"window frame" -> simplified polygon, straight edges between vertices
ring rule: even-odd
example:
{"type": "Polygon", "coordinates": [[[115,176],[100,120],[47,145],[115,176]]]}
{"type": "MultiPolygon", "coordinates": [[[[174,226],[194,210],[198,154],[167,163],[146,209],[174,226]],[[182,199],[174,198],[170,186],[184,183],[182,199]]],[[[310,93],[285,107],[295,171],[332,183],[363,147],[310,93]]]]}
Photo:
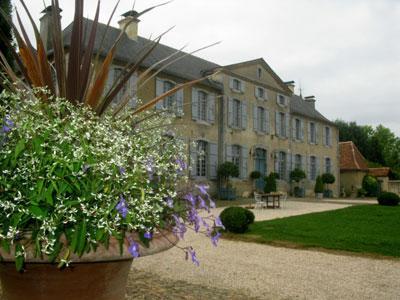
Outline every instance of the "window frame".
{"type": "Polygon", "coordinates": [[[298,169],[302,170],[302,155],[300,154],[296,154],[295,156],[294,169],[298,169]]]}
{"type": "Polygon", "coordinates": [[[232,121],[232,126],[236,128],[241,128],[242,118],[242,101],[234,98],[235,99],[232,99],[232,121]]]}
{"type": "Polygon", "coordinates": [[[207,173],[208,149],[208,142],[203,140],[198,140],[197,143],[196,148],[197,152],[196,165],[196,177],[207,177],[207,173]]]}
{"type": "MultiPolygon", "coordinates": [[[[237,166],[239,170],[241,170],[242,160],[242,148],[240,145],[236,145],[236,144],[231,146],[231,152],[232,150],[231,157],[232,163],[236,165],[237,166]]],[[[236,176],[235,178],[237,178],[236,176]]]]}
{"type": "Polygon", "coordinates": [[[278,172],[280,180],[284,180],[286,179],[287,167],[287,153],[286,153],[283,151],[279,151],[278,154],[278,172]]]}
{"type": "Polygon", "coordinates": [[[301,140],[301,120],[299,118],[295,118],[295,139],[297,140],[301,140]]]}
{"type": "Polygon", "coordinates": [[[332,161],[330,157],[325,157],[325,171],[324,169],[325,173],[333,174],[332,173],[332,161]]]}
{"type": "MultiPolygon", "coordinates": [[[[177,105],[177,93],[175,93],[163,99],[163,108],[171,111],[175,110],[177,105]]],[[[176,87],[176,83],[172,81],[168,80],[163,80],[163,93],[164,93],[176,87]],[[166,85],[170,85],[170,89],[166,88],[166,85]]]]}
{"type": "Polygon", "coordinates": [[[317,142],[317,131],[316,124],[315,122],[311,122],[309,123],[310,129],[310,141],[308,141],[312,144],[316,144],[317,142]]]}
{"type": "Polygon", "coordinates": [[[316,180],[317,174],[317,157],[313,155],[311,155],[310,158],[310,179],[312,180],[316,180]]]}
{"type": "Polygon", "coordinates": [[[208,122],[208,98],[209,94],[206,92],[202,90],[197,90],[198,104],[198,120],[205,122],[208,122]],[[204,97],[201,96],[203,95],[204,97]]]}
{"type": "Polygon", "coordinates": [[[257,130],[260,132],[266,132],[266,130],[264,130],[264,125],[266,121],[265,118],[265,114],[266,110],[265,108],[261,106],[257,106],[257,130]]]}

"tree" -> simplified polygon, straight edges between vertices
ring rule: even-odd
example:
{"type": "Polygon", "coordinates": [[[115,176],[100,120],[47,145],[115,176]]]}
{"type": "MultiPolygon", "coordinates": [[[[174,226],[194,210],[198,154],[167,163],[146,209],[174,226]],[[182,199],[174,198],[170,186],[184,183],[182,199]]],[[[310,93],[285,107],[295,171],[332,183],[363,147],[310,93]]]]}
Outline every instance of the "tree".
{"type": "MultiPolygon", "coordinates": [[[[13,44],[13,36],[11,27],[1,14],[0,15],[0,30],[4,37],[11,43],[9,44],[13,44]]],[[[0,8],[5,14],[11,18],[12,16],[12,10],[11,1],[9,0],[1,0],[0,3],[0,8]]],[[[6,58],[9,63],[14,60],[13,59],[13,58],[11,50],[3,41],[1,41],[0,46],[0,50],[6,58]]]]}

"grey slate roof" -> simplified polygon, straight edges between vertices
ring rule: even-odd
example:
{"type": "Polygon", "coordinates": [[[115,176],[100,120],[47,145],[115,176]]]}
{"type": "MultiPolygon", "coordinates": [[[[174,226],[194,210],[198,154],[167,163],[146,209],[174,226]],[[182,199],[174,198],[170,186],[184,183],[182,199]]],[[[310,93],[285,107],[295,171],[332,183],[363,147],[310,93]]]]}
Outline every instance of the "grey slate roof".
{"type": "Polygon", "coordinates": [[[292,114],[296,114],[299,115],[313,119],[325,122],[326,123],[333,124],[333,123],[316,110],[313,106],[313,104],[306,101],[301,97],[297,95],[293,95],[290,100],[290,110],[292,114]]]}
{"type": "MultiPolygon", "coordinates": [[[[219,65],[192,55],[188,55],[167,67],[163,72],[184,79],[191,80],[200,78],[204,76],[204,72],[217,68],[219,65]]],[[[132,62],[142,54],[141,49],[153,41],[139,36],[137,41],[129,39],[125,34],[122,38],[115,55],[115,60],[123,63],[132,62]]],[[[100,45],[104,35],[107,30],[107,33],[104,40],[103,49],[100,54],[105,56],[116,40],[121,32],[119,28],[109,27],[107,29],[107,25],[99,23],[97,29],[96,40],[94,49],[95,53],[100,52],[100,45]]],[[[155,63],[167,57],[177,51],[177,50],[160,43],[145,60],[142,66],[149,67],[155,63]]],[[[72,29],[72,23],[64,29],[63,41],[67,48],[70,44],[72,29]]],[[[85,18],[83,25],[86,30],[85,37],[88,41],[93,21],[85,18]]],[[[217,89],[222,89],[221,85],[214,82],[206,80],[202,83],[217,89]]],[[[173,58],[187,54],[183,52],[177,56],[173,58]]]]}

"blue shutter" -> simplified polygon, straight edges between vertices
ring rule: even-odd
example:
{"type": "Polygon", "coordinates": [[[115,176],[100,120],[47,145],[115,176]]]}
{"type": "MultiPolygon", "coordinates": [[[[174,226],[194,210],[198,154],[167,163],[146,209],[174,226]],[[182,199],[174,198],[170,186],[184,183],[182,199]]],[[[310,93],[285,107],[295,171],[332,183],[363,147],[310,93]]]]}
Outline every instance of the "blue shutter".
{"type": "Polygon", "coordinates": [[[240,90],[243,94],[244,93],[246,89],[245,82],[244,81],[240,81],[240,90]]]}
{"type": "Polygon", "coordinates": [[[192,112],[192,119],[194,120],[198,120],[199,118],[199,106],[198,93],[198,89],[194,88],[192,88],[192,106],[191,104],[192,112]]]}
{"type": "Polygon", "coordinates": [[[242,101],[241,102],[241,127],[244,131],[247,127],[247,103],[245,102],[246,100],[242,101]]]}
{"type": "Polygon", "coordinates": [[[233,78],[229,78],[229,85],[230,89],[233,89],[233,81],[234,79],[233,78]]]}
{"type": "Polygon", "coordinates": [[[280,122],[281,124],[280,119],[281,115],[280,114],[278,111],[276,111],[275,116],[275,133],[277,136],[281,136],[282,133],[280,131],[280,122]]]}
{"type": "Polygon", "coordinates": [[[246,179],[248,176],[248,170],[247,166],[248,162],[248,148],[246,147],[241,147],[241,167],[240,174],[242,179],[246,179]]]}
{"type": "Polygon", "coordinates": [[[218,156],[218,147],[216,143],[209,143],[209,147],[208,160],[209,164],[208,165],[208,172],[210,179],[214,179],[217,178],[217,174],[218,156]]]}
{"type": "Polygon", "coordinates": [[[207,97],[207,118],[209,123],[213,124],[215,121],[215,94],[208,94],[207,97]]]}
{"type": "MultiPolygon", "coordinates": [[[[156,97],[157,97],[163,94],[163,80],[156,78],[156,97]]],[[[163,109],[163,100],[161,100],[156,103],[156,109],[159,110],[163,109]]]]}
{"type": "Polygon", "coordinates": [[[286,138],[289,138],[290,136],[290,117],[289,113],[285,113],[285,133],[284,133],[286,138]]]}
{"type": "Polygon", "coordinates": [[[326,143],[326,128],[324,125],[322,128],[322,145],[327,146],[329,145],[326,143]]]}
{"type": "Polygon", "coordinates": [[[311,124],[309,121],[307,125],[308,133],[308,143],[312,144],[311,143],[311,124]]]}
{"type": "Polygon", "coordinates": [[[279,153],[278,151],[274,151],[274,171],[275,173],[279,173],[279,153]]]}
{"type": "Polygon", "coordinates": [[[195,141],[190,141],[189,148],[189,157],[190,175],[192,177],[196,177],[196,172],[197,154],[197,142],[195,141]]]}
{"type": "Polygon", "coordinates": [[[295,169],[296,156],[295,154],[291,154],[291,171],[295,169]]]}
{"type": "Polygon", "coordinates": [[[316,172],[317,176],[320,175],[320,170],[321,172],[320,167],[320,158],[318,157],[316,157],[316,172]]]}
{"type": "Polygon", "coordinates": [[[301,141],[304,141],[304,120],[301,119],[300,122],[300,135],[301,141]]]}
{"type": "Polygon", "coordinates": [[[259,131],[258,124],[258,108],[255,104],[253,107],[253,128],[255,132],[259,131]]]}
{"type": "Polygon", "coordinates": [[[184,101],[184,93],[183,88],[176,93],[176,115],[181,116],[185,115],[184,114],[184,109],[183,105],[184,101]]]}
{"type": "Polygon", "coordinates": [[[292,123],[291,121],[292,125],[292,138],[295,142],[296,138],[296,118],[292,118],[292,123]]]}
{"type": "Polygon", "coordinates": [[[228,126],[231,127],[233,126],[233,99],[229,97],[228,100],[228,126]]]}
{"type": "Polygon", "coordinates": [[[307,163],[308,177],[311,181],[312,180],[311,175],[312,175],[311,172],[311,156],[307,156],[307,163]]]}
{"type": "Polygon", "coordinates": [[[320,136],[319,131],[319,127],[317,123],[315,123],[315,131],[316,143],[314,144],[319,144],[319,138],[320,136]]]}
{"type": "Polygon", "coordinates": [[[226,145],[226,154],[225,161],[232,162],[232,146],[230,145],[226,145]]]}
{"type": "Polygon", "coordinates": [[[266,133],[269,134],[270,134],[270,113],[268,109],[265,109],[265,115],[266,133]]]}
{"type": "Polygon", "coordinates": [[[137,105],[137,88],[138,78],[137,73],[133,73],[135,74],[132,74],[129,80],[128,89],[129,87],[129,94],[130,100],[128,106],[131,108],[135,108],[137,105]]]}

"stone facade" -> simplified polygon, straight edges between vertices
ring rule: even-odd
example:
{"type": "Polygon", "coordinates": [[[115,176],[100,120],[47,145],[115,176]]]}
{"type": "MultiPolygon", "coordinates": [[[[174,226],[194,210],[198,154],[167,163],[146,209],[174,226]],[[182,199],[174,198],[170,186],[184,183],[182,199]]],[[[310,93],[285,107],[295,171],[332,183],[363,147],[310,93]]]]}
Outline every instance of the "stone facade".
{"type": "MultiPolygon", "coordinates": [[[[132,92],[132,107],[137,106],[136,99],[146,102],[181,83],[196,79],[206,75],[213,75],[199,84],[182,90],[158,103],[154,110],[168,109],[176,112],[176,118],[172,129],[186,142],[190,166],[189,173],[191,179],[196,182],[204,182],[211,185],[212,191],[216,191],[217,166],[225,161],[231,161],[238,165],[241,176],[232,180],[239,195],[250,192],[255,188],[263,189],[263,178],[253,182],[249,179],[249,174],[255,170],[260,171],[264,176],[274,171],[280,175],[279,190],[290,191],[289,174],[296,166],[307,172],[307,179],[302,183],[307,195],[312,195],[316,176],[328,171],[334,174],[337,180],[332,187],[335,196],[339,195],[338,152],[338,129],[315,109],[314,98],[304,98],[293,94],[293,83],[285,84],[263,59],[259,59],[226,66],[221,66],[188,54],[181,53],[182,57],[172,64],[162,63],[150,72],[145,71],[157,62],[176,55],[177,50],[160,44],[156,47],[151,56],[143,61],[141,68],[131,79],[125,88],[132,92]]],[[[140,56],[141,50],[152,42],[137,35],[139,20],[135,20],[121,41],[116,54],[116,63],[111,70],[109,84],[116,78],[124,65],[136,56],[140,56]]],[[[116,28],[107,29],[103,23],[98,25],[98,34],[107,33],[106,42],[112,42],[120,33],[120,29],[116,28]]],[[[70,24],[64,31],[64,45],[68,46],[72,29],[70,24]]],[[[134,10],[125,14],[126,18],[136,16],[134,10]]],[[[89,31],[92,25],[91,21],[87,19],[85,27],[89,31]]],[[[103,48],[109,49],[112,43],[103,48]]],[[[119,24],[125,24],[122,19],[119,24]]]]}

